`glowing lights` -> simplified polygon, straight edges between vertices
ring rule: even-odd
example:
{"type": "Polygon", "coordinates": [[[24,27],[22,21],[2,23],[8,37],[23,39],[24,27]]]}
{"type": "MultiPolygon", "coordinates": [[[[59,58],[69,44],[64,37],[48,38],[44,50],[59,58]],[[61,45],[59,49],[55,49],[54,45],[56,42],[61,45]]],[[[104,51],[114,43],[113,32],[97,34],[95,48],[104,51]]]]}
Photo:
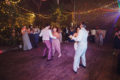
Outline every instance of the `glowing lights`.
{"type": "Polygon", "coordinates": [[[28,19],[29,24],[32,24],[35,20],[36,15],[33,13],[28,13],[25,15],[28,15],[27,19],[28,19]]]}
{"type": "Polygon", "coordinates": [[[6,4],[10,5],[11,4],[16,4],[20,2],[21,0],[14,1],[10,0],[5,0],[6,4]]]}
{"type": "Polygon", "coordinates": [[[51,17],[47,15],[45,15],[39,14],[31,11],[22,7],[16,5],[17,7],[29,13],[36,15],[39,15],[37,16],[47,19],[51,17]]]}
{"type": "MultiPolygon", "coordinates": [[[[102,7],[90,10],[81,12],[66,12],[64,13],[71,14],[86,14],[100,10],[104,8],[106,8],[112,5],[117,3],[117,1],[116,1],[114,2],[113,2],[107,5],[103,6],[102,7]]],[[[47,19],[51,18],[51,16],[39,14],[37,13],[35,13],[24,8],[19,6],[16,7],[18,7],[25,11],[26,11],[30,13],[34,13],[34,14],[39,16],[40,17],[47,19]]]]}
{"type": "MultiPolygon", "coordinates": [[[[102,10],[104,8],[108,8],[109,6],[113,6],[112,5],[117,3],[117,1],[116,1],[114,2],[113,2],[107,5],[103,6],[102,7],[90,10],[81,12],[74,12],[74,14],[86,14],[100,10],[102,10]]],[[[69,13],[68,11],[67,13],[69,13]]],[[[73,14],[72,12],[71,14],[73,14]]]]}
{"type": "Polygon", "coordinates": [[[16,4],[20,2],[21,0],[14,1],[10,0],[10,1],[12,4],[16,4]]]}
{"type": "MultiPolygon", "coordinates": [[[[69,15],[80,14],[87,14],[100,10],[104,8],[106,8],[112,5],[117,3],[117,1],[116,1],[114,2],[113,2],[107,5],[103,6],[99,8],[94,9],[86,11],[78,12],[63,12],[69,15]]],[[[35,13],[33,14],[37,15],[42,18],[47,19],[51,18],[51,16],[39,14],[40,13],[36,13],[24,8],[17,5],[16,4],[17,7],[29,13],[35,13]]],[[[15,2],[11,1],[13,3],[18,3],[22,0],[19,0],[15,2]]],[[[8,1],[10,0],[6,0],[8,1]]],[[[45,0],[43,0],[43,1],[44,1],[45,0]]],[[[120,3],[120,0],[119,1],[120,3]]]]}
{"type": "MultiPolygon", "coordinates": [[[[92,9],[87,11],[77,12],[63,12],[67,14],[65,15],[70,15],[81,14],[82,15],[83,14],[87,14],[97,11],[101,10],[105,8],[107,8],[117,3],[119,4],[119,8],[120,8],[120,0],[116,1],[115,1],[106,5],[102,6],[98,8],[92,9]]],[[[49,19],[53,16],[49,15],[45,15],[37,13],[34,12],[24,8],[17,5],[15,6],[27,12],[27,13],[31,13],[34,17],[36,15],[42,18],[47,19],[49,19]]],[[[5,3],[6,1],[9,5],[9,3],[16,4],[20,2],[21,0],[14,1],[12,0],[5,0],[5,3]]],[[[48,1],[46,0],[41,0],[44,1],[48,1]]],[[[56,0],[58,1],[60,0],[56,0]]],[[[119,11],[120,11],[120,10],[119,10],[119,11]]]]}
{"type": "Polygon", "coordinates": [[[35,14],[33,13],[29,14],[33,17],[35,17],[35,14]]]}

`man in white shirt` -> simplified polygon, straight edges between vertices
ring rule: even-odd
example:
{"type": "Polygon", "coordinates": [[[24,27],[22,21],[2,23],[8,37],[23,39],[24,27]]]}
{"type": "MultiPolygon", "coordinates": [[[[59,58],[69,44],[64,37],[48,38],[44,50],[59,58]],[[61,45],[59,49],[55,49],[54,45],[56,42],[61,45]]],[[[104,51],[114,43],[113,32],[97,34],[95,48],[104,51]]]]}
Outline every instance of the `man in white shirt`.
{"type": "Polygon", "coordinates": [[[91,30],[91,35],[95,35],[94,36],[96,35],[96,30],[94,29],[91,30]]]}
{"type": "Polygon", "coordinates": [[[85,55],[87,48],[87,41],[88,35],[88,31],[85,29],[83,24],[81,24],[80,27],[81,28],[79,32],[77,37],[71,36],[69,36],[70,38],[78,42],[78,46],[76,52],[75,53],[73,65],[73,70],[76,74],[77,72],[78,67],[79,69],[80,59],[81,57],[82,59],[82,67],[86,68],[86,59],[85,55]]]}
{"type": "Polygon", "coordinates": [[[44,50],[43,57],[46,57],[46,52],[48,48],[48,61],[50,61],[52,56],[52,46],[50,40],[50,38],[56,39],[57,38],[53,36],[51,31],[50,28],[49,30],[50,26],[46,26],[41,32],[39,36],[42,37],[43,42],[46,46],[44,50]]]}
{"type": "Polygon", "coordinates": [[[95,41],[96,31],[97,30],[93,29],[92,28],[91,33],[92,42],[95,43],[95,41]]]}

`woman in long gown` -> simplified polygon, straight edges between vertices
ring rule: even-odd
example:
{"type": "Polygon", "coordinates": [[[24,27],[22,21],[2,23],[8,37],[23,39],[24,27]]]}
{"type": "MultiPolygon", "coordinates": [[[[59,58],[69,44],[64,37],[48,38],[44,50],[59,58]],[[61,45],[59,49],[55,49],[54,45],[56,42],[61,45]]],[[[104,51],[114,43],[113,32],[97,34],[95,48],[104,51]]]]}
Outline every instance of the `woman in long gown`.
{"type": "Polygon", "coordinates": [[[26,26],[24,26],[21,30],[23,42],[23,50],[31,50],[32,48],[32,46],[29,38],[28,33],[26,26]]]}
{"type": "Polygon", "coordinates": [[[57,37],[55,38],[57,39],[52,39],[52,45],[53,57],[55,53],[56,50],[59,54],[58,57],[59,58],[60,58],[62,54],[61,54],[60,41],[60,34],[58,32],[56,27],[54,27],[53,30],[53,36],[57,37]]]}

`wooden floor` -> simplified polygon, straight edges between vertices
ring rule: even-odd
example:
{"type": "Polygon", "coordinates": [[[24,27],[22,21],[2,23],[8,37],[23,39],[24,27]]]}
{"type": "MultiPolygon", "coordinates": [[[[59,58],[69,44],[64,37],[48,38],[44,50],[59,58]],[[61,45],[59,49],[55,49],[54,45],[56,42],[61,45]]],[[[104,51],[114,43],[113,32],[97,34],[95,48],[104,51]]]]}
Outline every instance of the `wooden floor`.
{"type": "Polygon", "coordinates": [[[116,73],[117,57],[113,56],[112,53],[112,46],[106,45],[102,48],[97,48],[95,44],[90,44],[89,42],[89,45],[86,56],[87,58],[87,68],[85,69],[84,70],[81,66],[77,74],[74,74],[72,70],[73,61],[74,53],[73,43],[65,43],[63,44],[62,45],[62,56],[60,59],[56,57],[59,55],[56,53],[54,58],[53,61],[47,62],[47,59],[43,59],[41,58],[44,46],[41,43],[39,48],[34,49],[30,51],[17,51],[5,53],[0,55],[0,80],[120,80],[120,78],[118,74],[116,73]]]}

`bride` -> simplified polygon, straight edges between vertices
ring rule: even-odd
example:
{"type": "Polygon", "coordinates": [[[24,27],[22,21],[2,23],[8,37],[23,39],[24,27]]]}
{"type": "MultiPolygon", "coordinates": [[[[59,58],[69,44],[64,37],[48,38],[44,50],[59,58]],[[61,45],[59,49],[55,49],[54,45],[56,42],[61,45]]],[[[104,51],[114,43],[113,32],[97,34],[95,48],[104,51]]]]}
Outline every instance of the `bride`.
{"type": "MultiPolygon", "coordinates": [[[[77,37],[80,29],[78,26],[76,29],[76,32],[72,35],[75,37],[77,37]]],[[[76,41],[75,40],[74,47],[75,51],[76,51],[78,46],[78,42],[76,41]]]]}

